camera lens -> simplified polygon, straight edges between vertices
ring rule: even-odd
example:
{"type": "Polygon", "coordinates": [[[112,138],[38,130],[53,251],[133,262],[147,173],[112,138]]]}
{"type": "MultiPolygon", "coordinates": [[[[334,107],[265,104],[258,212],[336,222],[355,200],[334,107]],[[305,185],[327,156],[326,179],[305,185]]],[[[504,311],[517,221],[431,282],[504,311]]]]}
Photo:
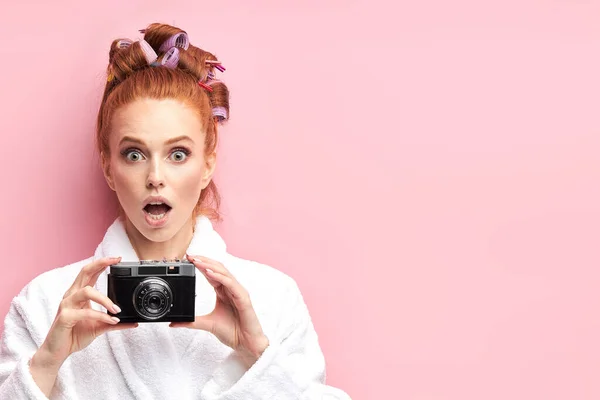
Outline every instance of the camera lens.
{"type": "Polygon", "coordinates": [[[161,300],[159,296],[155,295],[153,295],[149,297],[148,304],[149,308],[155,310],[159,309],[161,304],[161,300]]]}
{"type": "Polygon", "coordinates": [[[169,312],[172,304],[172,292],[167,282],[157,277],[145,279],[138,284],[133,293],[133,302],[136,312],[145,319],[152,320],[160,319],[169,312]]]}

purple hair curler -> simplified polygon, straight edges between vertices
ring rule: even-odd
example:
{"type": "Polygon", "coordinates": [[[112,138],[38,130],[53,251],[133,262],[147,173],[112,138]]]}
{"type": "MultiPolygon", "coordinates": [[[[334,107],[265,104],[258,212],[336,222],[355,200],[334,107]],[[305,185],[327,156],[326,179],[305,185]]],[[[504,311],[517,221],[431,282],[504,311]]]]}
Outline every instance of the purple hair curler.
{"type": "Polygon", "coordinates": [[[129,47],[132,43],[132,41],[127,39],[121,39],[116,43],[117,48],[122,49],[129,47]]]}
{"type": "Polygon", "coordinates": [[[177,67],[179,60],[179,49],[176,47],[172,47],[165,53],[161,61],[161,64],[166,67],[171,69],[175,69],[177,67]]]}
{"type": "Polygon", "coordinates": [[[227,110],[223,107],[214,107],[212,110],[213,116],[217,118],[220,121],[227,119],[227,110]]]}
{"type": "Polygon", "coordinates": [[[189,39],[187,33],[181,31],[180,33],[173,35],[162,44],[159,49],[160,52],[165,52],[173,47],[178,47],[187,50],[189,46],[189,39]]]}

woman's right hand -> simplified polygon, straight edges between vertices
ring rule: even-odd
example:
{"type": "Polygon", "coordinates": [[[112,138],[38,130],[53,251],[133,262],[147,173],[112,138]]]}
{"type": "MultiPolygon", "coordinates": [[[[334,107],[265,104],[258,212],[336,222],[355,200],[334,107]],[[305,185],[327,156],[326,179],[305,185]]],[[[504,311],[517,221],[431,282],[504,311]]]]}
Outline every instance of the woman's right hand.
{"type": "Polygon", "coordinates": [[[91,306],[91,301],[99,304],[115,314],[121,311],[109,298],[93,288],[99,276],[108,266],[119,262],[121,258],[103,258],[94,261],[82,268],[74,282],[64,296],[60,304],[54,321],[42,345],[34,355],[30,364],[30,370],[34,380],[48,397],[53,386],[60,367],[70,355],[85,348],[96,338],[107,331],[127,329],[137,326],[137,324],[118,324],[118,318],[112,317],[105,312],[93,310],[91,306]]]}

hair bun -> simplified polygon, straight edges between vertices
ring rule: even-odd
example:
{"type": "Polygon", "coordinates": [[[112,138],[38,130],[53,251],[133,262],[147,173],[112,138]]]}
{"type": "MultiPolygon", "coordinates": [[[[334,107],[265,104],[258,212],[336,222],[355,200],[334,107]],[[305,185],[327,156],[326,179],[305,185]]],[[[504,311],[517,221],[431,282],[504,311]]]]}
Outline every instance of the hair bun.
{"type": "MultiPolygon", "coordinates": [[[[217,77],[217,71],[224,72],[225,68],[215,55],[191,44],[189,34],[182,29],[166,24],[154,23],[139,31],[143,34],[143,39],[133,41],[127,38],[120,38],[113,41],[109,55],[110,62],[107,71],[107,77],[106,96],[120,84],[137,72],[149,67],[163,67],[183,73],[194,78],[196,86],[204,89],[209,100],[213,118],[218,122],[223,122],[228,120],[230,116],[229,103],[229,91],[226,85],[217,77]]],[[[160,70],[155,73],[160,75],[160,70]]]]}

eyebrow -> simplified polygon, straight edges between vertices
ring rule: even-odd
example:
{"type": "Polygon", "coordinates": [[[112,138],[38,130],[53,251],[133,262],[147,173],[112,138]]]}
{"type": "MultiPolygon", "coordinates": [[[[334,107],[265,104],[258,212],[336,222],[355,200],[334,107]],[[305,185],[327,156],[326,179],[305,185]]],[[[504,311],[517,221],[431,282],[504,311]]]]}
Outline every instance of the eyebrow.
{"type": "MultiPolygon", "coordinates": [[[[170,139],[165,142],[166,145],[168,145],[181,141],[187,140],[193,142],[193,141],[189,136],[183,135],[182,136],[178,136],[170,139]]],[[[120,143],[127,142],[131,142],[141,144],[145,144],[142,140],[134,137],[129,136],[125,136],[121,139],[120,143]]]]}

